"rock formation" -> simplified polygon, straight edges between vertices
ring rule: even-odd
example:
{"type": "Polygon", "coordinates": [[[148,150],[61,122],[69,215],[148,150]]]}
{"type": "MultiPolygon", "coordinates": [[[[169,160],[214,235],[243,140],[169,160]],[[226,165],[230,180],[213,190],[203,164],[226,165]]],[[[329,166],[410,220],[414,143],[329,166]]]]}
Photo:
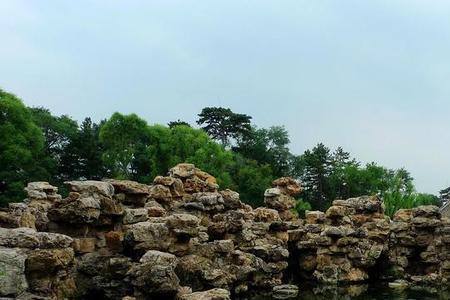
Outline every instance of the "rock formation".
{"type": "Polygon", "coordinates": [[[253,208],[241,202],[238,193],[230,190],[220,190],[214,177],[190,164],[180,164],[171,169],[168,176],[157,176],[151,185],[124,180],[84,181],[66,181],[69,193],[65,199],[59,196],[56,188],[45,182],[30,183],[26,189],[28,196],[24,203],[12,203],[8,209],[0,211],[0,297],[24,299],[66,299],[74,298],[97,299],[230,299],[255,292],[271,294],[276,300],[296,297],[299,292],[297,284],[306,280],[328,285],[362,282],[375,278],[391,281],[392,286],[401,286],[413,283],[432,284],[447,282],[450,272],[450,221],[441,217],[436,207],[421,207],[397,212],[392,221],[384,215],[383,201],[376,197],[362,197],[335,201],[326,212],[312,211],[306,213],[305,219],[299,219],[294,211],[295,197],[302,189],[292,178],[278,178],[264,194],[265,207],[253,208]]]}
{"type": "Polygon", "coordinates": [[[291,246],[298,257],[299,264],[298,271],[307,278],[313,278],[322,283],[359,282],[369,279],[368,270],[375,265],[382,252],[387,250],[387,245],[389,233],[389,218],[384,215],[382,201],[376,197],[361,197],[344,200],[335,200],[332,205],[326,212],[312,211],[306,213],[306,224],[300,229],[291,234],[290,242],[296,244],[291,246]]]}

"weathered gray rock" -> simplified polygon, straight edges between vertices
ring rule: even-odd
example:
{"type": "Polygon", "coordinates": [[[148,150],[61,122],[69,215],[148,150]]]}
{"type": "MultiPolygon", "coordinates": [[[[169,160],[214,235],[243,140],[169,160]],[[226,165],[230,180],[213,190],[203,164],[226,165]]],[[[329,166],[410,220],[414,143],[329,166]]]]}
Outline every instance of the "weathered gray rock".
{"type": "Polygon", "coordinates": [[[172,254],[164,252],[153,250],[149,250],[142,256],[139,262],[142,263],[148,263],[152,265],[158,265],[171,266],[176,267],[177,261],[178,260],[176,256],[172,254]]]}
{"type": "Polygon", "coordinates": [[[92,223],[99,219],[101,212],[101,203],[99,198],[95,198],[92,196],[79,197],[81,195],[72,193],[69,197],[57,203],[48,211],[48,215],[49,219],[56,222],[77,224],[75,223],[92,223]]]}
{"type": "Polygon", "coordinates": [[[133,194],[142,195],[148,195],[149,193],[149,186],[147,185],[128,180],[127,180],[105,179],[104,181],[111,184],[114,187],[115,193],[133,194]]]}
{"type": "Polygon", "coordinates": [[[243,207],[243,203],[240,200],[239,193],[236,192],[229,189],[227,189],[225,190],[220,192],[224,201],[224,205],[226,209],[238,209],[243,207]]]}
{"type": "Polygon", "coordinates": [[[28,289],[28,284],[25,275],[25,262],[27,258],[26,253],[22,249],[14,248],[8,248],[0,247],[0,296],[17,296],[28,289]]]}
{"type": "Polygon", "coordinates": [[[27,192],[28,197],[28,201],[35,200],[49,200],[51,201],[61,197],[56,193],[58,192],[58,188],[51,185],[47,182],[31,182],[29,183],[28,183],[24,190],[27,192]]]}
{"type": "Polygon", "coordinates": [[[277,179],[272,182],[272,186],[278,188],[282,193],[290,196],[294,196],[298,194],[302,191],[302,189],[300,185],[297,181],[290,177],[282,177],[277,179]]]}
{"type": "Polygon", "coordinates": [[[178,164],[178,165],[174,167],[169,170],[169,174],[173,177],[184,178],[192,177],[195,173],[195,167],[193,164],[183,163],[182,164],[178,164]]]}
{"type": "Polygon", "coordinates": [[[135,223],[147,221],[149,217],[147,208],[134,208],[136,209],[129,208],[124,209],[123,224],[133,224],[135,223]]]}
{"type": "Polygon", "coordinates": [[[114,188],[112,184],[111,183],[102,181],[87,180],[85,181],[66,181],[65,184],[68,185],[69,189],[74,192],[83,193],[93,194],[95,193],[100,194],[107,197],[112,197],[114,193],[114,188]]]}
{"type": "Polygon", "coordinates": [[[174,267],[170,265],[154,265],[151,263],[142,263],[132,267],[127,274],[131,279],[131,282],[133,286],[143,293],[161,297],[166,297],[169,299],[175,296],[180,287],[178,278],[174,271],[174,267]]]}
{"type": "Polygon", "coordinates": [[[293,285],[281,285],[273,287],[272,294],[274,299],[289,299],[296,298],[298,295],[299,290],[297,286],[293,285]]]}
{"type": "Polygon", "coordinates": [[[230,300],[230,292],[227,290],[219,288],[214,288],[216,289],[213,289],[201,292],[196,292],[189,294],[184,295],[180,297],[180,300],[230,300]]]}
{"type": "Polygon", "coordinates": [[[0,246],[15,248],[15,247],[22,248],[28,248],[32,249],[37,248],[45,249],[54,248],[65,248],[69,247],[73,241],[71,237],[64,235],[55,233],[41,232],[37,232],[30,228],[15,228],[11,229],[7,228],[0,228],[0,246]]]}
{"type": "Polygon", "coordinates": [[[125,234],[124,241],[128,246],[135,250],[160,250],[162,251],[167,250],[171,242],[169,239],[170,235],[169,229],[165,223],[161,222],[156,223],[154,222],[141,222],[134,224],[130,225],[128,229],[125,234]]]}

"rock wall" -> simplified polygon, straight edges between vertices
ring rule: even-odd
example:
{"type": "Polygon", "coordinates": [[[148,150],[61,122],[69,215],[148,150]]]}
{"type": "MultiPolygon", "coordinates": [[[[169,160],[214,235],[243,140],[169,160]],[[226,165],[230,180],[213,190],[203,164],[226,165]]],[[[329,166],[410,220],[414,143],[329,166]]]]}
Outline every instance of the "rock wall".
{"type": "Polygon", "coordinates": [[[369,279],[369,271],[376,263],[383,251],[387,251],[390,221],[388,217],[384,215],[382,202],[376,197],[362,197],[345,200],[335,200],[332,205],[325,213],[318,211],[307,212],[305,216],[305,224],[291,233],[290,243],[293,255],[298,257],[297,272],[305,279],[313,279],[323,283],[354,282],[359,282],[369,279]]]}
{"type": "Polygon", "coordinates": [[[56,188],[45,182],[30,183],[27,187],[28,198],[22,203],[11,204],[9,209],[0,211],[0,296],[23,299],[67,299],[71,298],[96,299],[229,299],[257,291],[271,293],[275,298],[284,299],[297,296],[298,289],[294,284],[309,281],[327,284],[363,282],[374,278],[392,281],[393,285],[406,285],[410,283],[433,284],[446,282],[450,270],[450,222],[440,216],[437,207],[425,207],[399,211],[392,220],[384,215],[382,201],[376,197],[362,197],[335,201],[326,212],[306,212],[306,219],[299,219],[293,209],[295,202],[294,198],[301,190],[300,184],[289,178],[278,178],[265,193],[265,206],[254,209],[240,201],[238,193],[230,190],[219,191],[215,178],[189,164],[180,164],[170,170],[168,176],[157,176],[151,186],[125,180],[79,181],[66,182],[69,192],[66,198],[59,196],[56,188]]]}

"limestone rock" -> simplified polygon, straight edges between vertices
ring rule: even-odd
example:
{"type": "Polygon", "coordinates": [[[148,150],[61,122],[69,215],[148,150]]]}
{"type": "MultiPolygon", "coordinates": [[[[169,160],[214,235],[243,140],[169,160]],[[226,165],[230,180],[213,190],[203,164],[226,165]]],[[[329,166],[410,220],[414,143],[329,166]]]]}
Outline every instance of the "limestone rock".
{"type": "Polygon", "coordinates": [[[161,265],[159,264],[155,265],[151,263],[142,263],[132,267],[127,274],[131,279],[132,285],[145,294],[155,295],[162,298],[165,297],[170,298],[175,296],[180,287],[178,278],[174,271],[174,266],[161,265]]]}
{"type": "Polygon", "coordinates": [[[68,236],[60,234],[55,233],[41,232],[36,232],[35,230],[28,228],[16,228],[12,229],[4,228],[0,228],[0,246],[15,248],[14,247],[24,248],[28,248],[32,249],[37,248],[45,249],[52,248],[66,248],[71,246],[73,239],[68,236]]]}
{"type": "Polygon", "coordinates": [[[36,200],[53,201],[61,197],[57,195],[58,189],[47,182],[31,182],[27,184],[27,187],[25,187],[25,191],[26,191],[28,196],[28,200],[26,201],[36,200]]]}
{"type": "Polygon", "coordinates": [[[133,224],[135,223],[147,221],[149,217],[147,208],[126,208],[124,211],[123,224],[133,224]]]}
{"type": "Polygon", "coordinates": [[[95,251],[96,247],[96,239],[94,238],[74,238],[72,245],[72,247],[76,253],[90,253],[95,251]]]}
{"type": "Polygon", "coordinates": [[[297,286],[293,285],[281,285],[273,287],[272,294],[274,299],[289,299],[296,298],[298,295],[299,290],[297,286]]]}
{"type": "Polygon", "coordinates": [[[81,193],[86,193],[91,194],[95,193],[100,194],[107,197],[112,197],[114,193],[114,188],[112,184],[108,182],[100,181],[87,180],[85,181],[69,181],[63,182],[68,186],[71,191],[81,193]]]}
{"type": "Polygon", "coordinates": [[[224,289],[218,288],[214,288],[216,289],[213,289],[201,292],[196,292],[189,294],[182,295],[179,300],[230,300],[230,292],[224,289]]]}
{"type": "Polygon", "coordinates": [[[227,190],[220,191],[220,195],[221,194],[224,201],[224,205],[226,209],[235,209],[242,208],[243,205],[239,197],[239,193],[233,191],[229,189],[225,189],[227,190]]]}
{"type": "Polygon", "coordinates": [[[292,178],[290,177],[282,177],[277,179],[272,182],[272,186],[273,186],[279,189],[285,194],[290,196],[294,196],[298,194],[302,191],[302,189],[299,183],[292,178]]]}
{"type": "Polygon", "coordinates": [[[172,177],[185,178],[187,178],[193,176],[195,173],[195,166],[192,164],[185,163],[181,163],[170,169],[169,172],[172,177]]]}
{"type": "Polygon", "coordinates": [[[17,248],[6,248],[0,247],[0,296],[16,296],[27,290],[28,284],[25,275],[25,262],[27,257],[26,253],[22,250],[17,248]]]}
{"type": "Polygon", "coordinates": [[[110,183],[114,188],[116,194],[117,193],[132,194],[143,195],[148,195],[149,193],[149,186],[147,185],[128,180],[107,179],[103,181],[110,183]]]}
{"type": "Polygon", "coordinates": [[[142,256],[139,262],[142,263],[149,263],[153,265],[160,265],[171,266],[175,267],[177,262],[177,257],[174,255],[169,253],[153,250],[149,250],[142,256]]]}
{"type": "Polygon", "coordinates": [[[141,222],[134,224],[130,225],[128,229],[125,234],[124,241],[125,244],[135,250],[159,250],[163,251],[167,249],[170,243],[169,238],[169,229],[164,222],[160,222],[156,223],[146,221],[148,222],[141,222]]]}
{"type": "Polygon", "coordinates": [[[266,190],[265,195],[265,204],[267,207],[275,209],[281,211],[292,209],[295,205],[295,202],[293,198],[284,194],[280,194],[282,192],[277,191],[277,187],[272,189],[266,190]],[[271,196],[273,195],[277,195],[275,194],[280,193],[279,195],[275,196],[271,196]]]}

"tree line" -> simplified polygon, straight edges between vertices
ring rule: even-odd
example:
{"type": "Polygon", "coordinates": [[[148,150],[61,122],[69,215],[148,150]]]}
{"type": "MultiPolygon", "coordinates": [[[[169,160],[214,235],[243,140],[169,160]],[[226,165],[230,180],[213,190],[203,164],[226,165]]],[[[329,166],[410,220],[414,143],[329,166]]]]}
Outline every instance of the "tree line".
{"type": "Polygon", "coordinates": [[[150,184],[156,175],[166,174],[169,168],[180,162],[190,162],[215,176],[222,188],[229,188],[239,191],[242,200],[254,206],[262,205],[264,190],[269,187],[273,179],[284,176],[290,176],[301,181],[304,188],[296,206],[300,213],[306,209],[326,209],[334,199],[343,199],[356,196],[378,194],[384,198],[388,215],[400,208],[406,208],[424,204],[437,204],[439,200],[437,196],[416,192],[410,173],[404,169],[391,170],[375,163],[363,165],[340,147],[333,150],[321,143],[300,155],[292,154],[289,149],[290,139],[287,130],[282,126],[259,128],[251,122],[251,116],[234,112],[227,108],[217,107],[206,107],[199,113],[195,128],[182,120],[172,121],[166,125],[150,124],[135,114],[126,115],[116,112],[110,118],[97,123],[88,117],[79,123],[67,115],[55,116],[48,109],[41,107],[26,107],[21,100],[12,94],[0,90],[0,184],[0,206],[24,199],[23,188],[28,181],[47,180],[63,189],[63,182],[67,180],[113,178],[128,179],[150,184]]]}

